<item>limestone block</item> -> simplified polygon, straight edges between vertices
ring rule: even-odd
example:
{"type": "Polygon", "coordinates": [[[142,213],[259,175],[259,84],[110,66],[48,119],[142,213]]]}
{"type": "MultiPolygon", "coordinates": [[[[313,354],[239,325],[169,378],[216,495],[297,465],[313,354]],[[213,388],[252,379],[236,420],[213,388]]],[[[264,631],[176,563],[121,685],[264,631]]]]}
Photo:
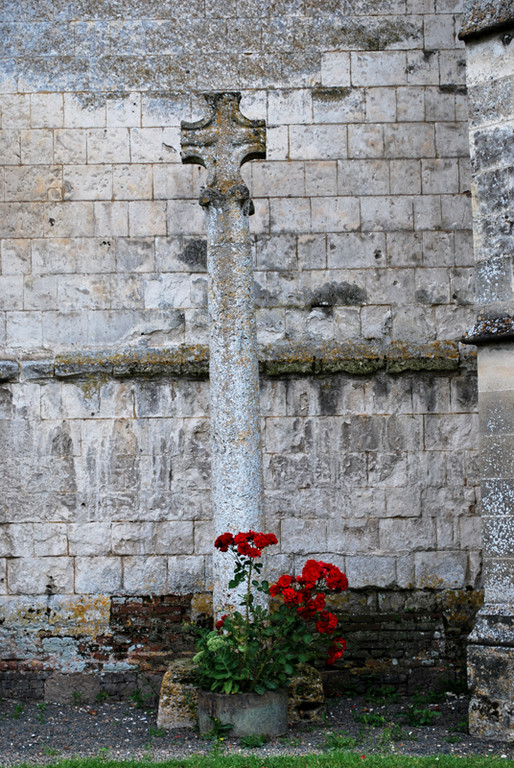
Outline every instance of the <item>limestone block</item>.
{"type": "Polygon", "coordinates": [[[306,160],[331,160],[346,156],[347,148],[347,134],[345,125],[317,124],[319,125],[291,125],[289,131],[290,142],[289,147],[289,155],[291,159],[306,160]]]}
{"type": "Polygon", "coordinates": [[[276,189],[280,195],[284,197],[294,196],[305,196],[305,185],[304,164],[301,162],[287,162],[275,161],[273,162],[262,162],[252,167],[252,182],[251,187],[252,193],[257,197],[266,197],[270,190],[276,189]]]}
{"type": "Polygon", "coordinates": [[[10,275],[6,276],[0,276],[0,310],[21,310],[23,307],[23,277],[20,275],[10,275]]]}
{"type": "Polygon", "coordinates": [[[168,589],[171,594],[188,594],[200,591],[205,587],[207,577],[206,568],[206,559],[202,556],[195,555],[187,556],[179,556],[167,557],[168,575],[168,589]]]}
{"type": "Polygon", "coordinates": [[[104,94],[99,94],[85,103],[81,99],[80,95],[68,92],[64,92],[64,124],[66,128],[85,128],[102,127],[106,125],[106,100],[104,94]]]}
{"type": "Polygon", "coordinates": [[[193,523],[189,521],[171,521],[157,523],[155,527],[155,554],[177,555],[192,554],[193,550],[193,523]]]}
{"type": "Polygon", "coordinates": [[[359,229],[361,223],[358,200],[354,198],[342,197],[322,197],[318,198],[313,198],[311,202],[311,227],[313,232],[320,232],[329,231],[336,232],[353,231],[359,229]]]}
{"type": "Polygon", "coordinates": [[[273,90],[268,93],[268,107],[267,122],[271,125],[280,125],[286,123],[294,125],[301,124],[309,124],[312,120],[312,98],[310,89],[299,89],[281,90],[273,90]]]}
{"type": "Polygon", "coordinates": [[[350,54],[346,52],[329,52],[322,54],[321,65],[321,81],[323,86],[350,86],[350,54]]]}
{"type": "Polygon", "coordinates": [[[29,94],[13,93],[2,94],[0,103],[2,115],[2,127],[10,129],[15,128],[26,128],[30,126],[30,98],[29,94]]]}
{"type": "Polygon", "coordinates": [[[167,561],[166,557],[151,556],[130,556],[123,559],[123,590],[128,594],[155,594],[164,593],[167,588],[167,561]]]}
{"type": "Polygon", "coordinates": [[[159,128],[132,128],[130,131],[130,146],[132,162],[141,163],[176,163],[180,161],[179,150],[180,145],[179,128],[176,127],[159,128]]]}
{"type": "Polygon", "coordinates": [[[468,583],[467,572],[467,555],[462,552],[423,552],[415,553],[415,576],[416,586],[423,588],[453,589],[465,587],[468,583]]]}
{"type": "Polygon", "coordinates": [[[512,77],[514,73],[514,54],[510,46],[506,46],[502,43],[501,34],[491,38],[486,36],[476,41],[470,42],[467,46],[466,54],[467,60],[467,81],[470,88],[497,79],[512,77]]]}
{"type": "MultiPolygon", "coordinates": [[[[396,92],[397,104],[397,118],[398,122],[408,122],[406,121],[423,122],[425,119],[425,93],[423,89],[413,86],[398,88],[396,92]]],[[[396,123],[396,120],[391,121],[396,123]]]]}
{"type": "Polygon", "coordinates": [[[68,551],[67,528],[65,524],[61,523],[34,523],[33,529],[34,545],[34,553],[36,557],[41,557],[67,555],[68,551]]]}
{"type": "Polygon", "coordinates": [[[203,236],[205,231],[205,224],[203,211],[196,201],[190,200],[169,200],[167,204],[167,231],[168,235],[192,235],[203,236]]]}
{"type": "Polygon", "coordinates": [[[434,549],[436,545],[436,534],[434,521],[429,519],[406,519],[398,518],[380,520],[379,524],[380,528],[380,550],[386,552],[406,552],[423,551],[434,549]]]}
{"type": "Polygon", "coordinates": [[[2,268],[2,274],[5,276],[11,274],[15,275],[26,274],[30,271],[30,245],[28,241],[23,239],[9,240],[11,239],[3,239],[0,245],[0,256],[2,268]]]}
{"type": "Polygon", "coordinates": [[[194,553],[197,555],[211,555],[213,550],[214,534],[213,522],[210,520],[196,520],[194,524],[194,553]]]}
{"type": "Polygon", "coordinates": [[[418,160],[391,160],[389,164],[390,172],[390,192],[393,194],[412,194],[417,195],[421,193],[421,183],[420,164],[418,160]]]}
{"type": "Polygon", "coordinates": [[[75,589],[80,594],[119,594],[122,587],[122,567],[121,558],[117,557],[109,557],[96,555],[89,557],[75,557],[75,589]]]}
{"type": "Polygon", "coordinates": [[[34,554],[34,532],[32,524],[15,524],[3,523],[0,527],[0,556],[14,558],[31,558],[34,554]]]}
{"type": "Polygon", "coordinates": [[[441,92],[439,88],[427,87],[425,90],[425,110],[426,120],[431,121],[454,121],[456,118],[456,109],[455,104],[456,102],[455,93],[447,93],[441,92]]]}
{"type": "Polygon", "coordinates": [[[166,235],[166,203],[157,201],[156,202],[144,201],[133,201],[129,203],[129,232],[130,236],[140,237],[166,235]]]}
{"type": "Polygon", "coordinates": [[[194,675],[195,668],[191,658],[178,658],[171,662],[163,678],[161,686],[157,719],[157,727],[169,730],[176,728],[190,728],[196,725],[197,686],[194,675]]]}
{"type": "Polygon", "coordinates": [[[343,195],[373,195],[388,194],[389,190],[389,165],[386,160],[370,159],[364,160],[338,160],[339,193],[343,195]]]}
{"type": "Polygon", "coordinates": [[[111,548],[110,527],[110,523],[94,522],[73,523],[68,528],[68,533],[69,551],[70,555],[89,556],[104,556],[110,553],[111,548]]]}
{"type": "Polygon", "coordinates": [[[161,275],[157,280],[147,280],[144,291],[145,301],[145,306],[151,308],[190,308],[192,303],[191,301],[192,283],[190,276],[186,274],[172,273],[166,276],[161,275]]]}
{"type": "Polygon", "coordinates": [[[405,51],[382,51],[378,52],[368,51],[366,52],[351,52],[351,82],[353,86],[369,87],[374,86],[404,85],[407,81],[405,51]]]}
{"type": "Polygon", "coordinates": [[[18,165],[21,161],[20,136],[20,131],[16,129],[5,129],[0,131],[0,150],[4,158],[3,163],[6,165],[18,165]]]}
{"type": "Polygon", "coordinates": [[[174,163],[167,163],[153,165],[154,191],[154,199],[179,199],[190,198],[194,196],[193,185],[193,166],[182,167],[174,163]]]}
{"type": "Polygon", "coordinates": [[[407,64],[406,69],[408,85],[438,85],[440,76],[439,69],[439,58],[436,52],[430,52],[427,56],[424,51],[407,51],[407,64]]]}
{"type": "Polygon", "coordinates": [[[337,186],[337,167],[335,162],[323,161],[309,162],[305,163],[305,191],[307,196],[315,197],[322,196],[334,196],[338,193],[337,186]]]}
{"type": "Polygon", "coordinates": [[[396,585],[396,575],[395,568],[396,558],[391,556],[375,555],[356,555],[346,557],[346,574],[351,585],[355,588],[370,586],[383,587],[390,587],[396,585]]]}
{"type": "Polygon", "coordinates": [[[283,519],[281,523],[281,535],[280,539],[283,550],[287,552],[294,552],[301,555],[303,554],[320,553],[327,551],[327,524],[323,521],[311,519],[295,519],[283,519]]]}
{"type": "Polygon", "coordinates": [[[94,128],[87,131],[87,162],[93,164],[116,163],[126,163],[130,162],[130,154],[129,133],[128,129],[122,128],[110,128],[98,129],[94,128]]]}
{"type": "Polygon", "coordinates": [[[409,198],[391,197],[374,197],[370,196],[362,199],[361,204],[362,228],[365,230],[371,230],[376,229],[387,232],[399,228],[412,229],[413,225],[413,215],[412,204],[409,198]]]}
{"type": "Polygon", "coordinates": [[[19,559],[12,559],[8,561],[8,582],[10,594],[29,595],[67,593],[73,593],[73,560],[68,557],[43,557],[45,558],[19,559]]]}
{"type": "Polygon", "coordinates": [[[302,228],[306,228],[310,229],[310,203],[308,199],[298,198],[272,198],[270,201],[270,225],[272,233],[296,232],[302,228]]]}
{"type": "Polygon", "coordinates": [[[329,521],[327,525],[327,539],[334,551],[340,552],[344,552],[345,556],[360,555],[370,551],[376,551],[378,548],[379,537],[378,520],[371,518],[365,520],[362,518],[354,520],[350,519],[339,521],[329,521]]]}
{"type": "Polygon", "coordinates": [[[280,125],[276,126],[267,126],[267,142],[266,155],[269,160],[284,160],[287,158],[289,149],[289,133],[287,125],[280,125]]]}
{"type": "Polygon", "coordinates": [[[32,128],[62,128],[64,123],[64,105],[63,94],[57,93],[34,93],[30,95],[30,123],[32,128]]]}
{"type": "Polygon", "coordinates": [[[36,274],[50,274],[75,272],[77,266],[72,241],[68,239],[55,239],[38,239],[33,241],[32,246],[32,272],[36,274]]]}
{"type": "Polygon", "coordinates": [[[189,100],[186,94],[175,93],[160,95],[142,94],[141,108],[142,116],[142,127],[178,126],[181,119],[188,119],[188,115],[190,108],[189,100]]]}
{"type": "Polygon", "coordinates": [[[62,185],[61,170],[60,166],[52,166],[38,165],[40,166],[5,167],[5,199],[16,201],[44,201],[51,199],[50,192],[54,190],[61,190],[62,185]]]}
{"type": "Polygon", "coordinates": [[[10,347],[24,347],[28,349],[32,349],[41,345],[42,341],[42,323],[41,312],[37,311],[25,311],[21,312],[9,312],[6,326],[7,342],[10,347]]]}
{"type": "Polygon", "coordinates": [[[65,166],[63,172],[63,183],[65,191],[65,199],[74,200],[111,200],[113,196],[112,175],[112,169],[109,165],[90,164],[83,166],[79,165],[65,166]]]}
{"type": "Polygon", "coordinates": [[[48,129],[36,129],[28,131],[22,131],[20,135],[21,145],[21,162],[25,165],[47,165],[53,163],[53,140],[52,131],[48,129]]]}
{"type": "Polygon", "coordinates": [[[514,693],[513,689],[514,671],[514,650],[508,647],[479,645],[469,644],[468,649],[468,673],[473,694],[469,710],[470,726],[475,733],[485,738],[514,741],[512,702],[514,693]]]}
{"type": "Polygon", "coordinates": [[[66,129],[58,129],[53,131],[54,139],[54,162],[62,164],[85,164],[87,159],[86,142],[86,138],[87,134],[85,129],[66,129]]]}
{"type": "Polygon", "coordinates": [[[492,556],[486,551],[484,555],[483,574],[485,589],[485,601],[490,603],[505,604],[514,604],[514,575],[512,569],[512,558],[503,556],[497,557],[492,556]]]}
{"type": "Polygon", "coordinates": [[[467,157],[469,150],[469,142],[467,126],[466,122],[458,122],[452,123],[442,122],[435,125],[435,141],[436,151],[439,156],[448,157],[458,156],[467,157]]]}
{"type": "Polygon", "coordinates": [[[141,94],[136,92],[126,94],[121,98],[108,98],[106,104],[106,122],[108,127],[119,127],[123,126],[132,127],[139,127],[141,124],[141,94]]]}

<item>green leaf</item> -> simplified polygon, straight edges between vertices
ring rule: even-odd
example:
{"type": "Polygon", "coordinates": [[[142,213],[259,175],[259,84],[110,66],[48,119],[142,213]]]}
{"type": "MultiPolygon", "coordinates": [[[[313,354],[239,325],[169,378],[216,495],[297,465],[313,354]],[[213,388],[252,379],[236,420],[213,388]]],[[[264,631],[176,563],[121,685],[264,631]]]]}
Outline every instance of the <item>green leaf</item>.
{"type": "Polygon", "coordinates": [[[226,694],[230,694],[232,690],[233,685],[233,681],[231,680],[229,680],[225,682],[223,687],[224,691],[226,694]]]}
{"type": "Polygon", "coordinates": [[[308,645],[312,643],[313,641],[313,636],[309,633],[305,633],[302,638],[302,641],[306,644],[308,645]]]}

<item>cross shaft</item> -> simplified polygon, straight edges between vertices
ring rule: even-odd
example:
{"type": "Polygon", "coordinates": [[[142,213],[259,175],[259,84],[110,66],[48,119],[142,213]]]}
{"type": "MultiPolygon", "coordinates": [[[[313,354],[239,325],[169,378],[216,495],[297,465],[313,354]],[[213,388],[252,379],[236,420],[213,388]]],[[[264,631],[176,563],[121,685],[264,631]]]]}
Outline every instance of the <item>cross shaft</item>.
{"type": "MultiPolygon", "coordinates": [[[[211,432],[211,480],[214,535],[237,530],[261,530],[263,525],[263,480],[260,423],[259,377],[253,285],[252,255],[249,228],[250,201],[249,192],[240,175],[240,166],[252,158],[265,158],[265,122],[244,117],[239,110],[240,93],[204,94],[209,109],[207,117],[193,123],[182,123],[182,162],[204,165],[208,173],[207,187],[201,190],[200,202],[207,214],[207,264],[209,276],[209,317],[211,432]]],[[[240,602],[242,595],[227,587],[232,577],[232,561],[221,553],[213,552],[213,613],[218,617],[240,602]]]]}

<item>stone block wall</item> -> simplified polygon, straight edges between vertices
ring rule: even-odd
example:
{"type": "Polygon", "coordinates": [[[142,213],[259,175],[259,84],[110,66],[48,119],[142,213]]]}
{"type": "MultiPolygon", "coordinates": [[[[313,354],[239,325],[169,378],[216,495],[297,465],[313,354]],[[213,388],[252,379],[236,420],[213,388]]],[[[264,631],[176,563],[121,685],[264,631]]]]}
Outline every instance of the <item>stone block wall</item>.
{"type": "MultiPolygon", "coordinates": [[[[296,566],[312,554],[343,564],[352,585],[351,616],[372,615],[375,631],[364,641],[356,618],[353,658],[358,669],[370,665],[381,629],[408,605],[418,606],[435,634],[468,627],[468,595],[480,586],[480,519],[477,506],[475,357],[457,343],[475,317],[464,49],[458,39],[460,0],[279,0],[270,3],[194,0],[67,3],[56,0],[4,4],[0,19],[5,46],[0,63],[0,430],[4,448],[0,469],[0,667],[10,691],[16,675],[97,672],[126,675],[143,668],[161,669],[166,659],[186,646],[168,624],[208,612],[210,532],[205,221],[197,200],[204,170],[179,163],[180,120],[204,116],[202,90],[241,90],[243,114],[267,120],[267,159],[242,168],[257,210],[252,220],[258,329],[261,348],[267,526],[280,535],[280,551],[271,562],[275,572],[296,566]],[[445,595],[453,595],[463,611],[436,609],[445,595]],[[119,601],[135,614],[120,630],[119,601]],[[154,617],[163,614],[161,638],[154,617]],[[359,661],[356,643],[368,649],[359,661]]],[[[413,621],[382,655],[386,672],[400,668],[405,680],[415,665],[460,669],[464,658],[442,641],[420,652],[420,625],[413,621]],[[402,642],[417,649],[402,660],[395,651],[402,642]]]]}

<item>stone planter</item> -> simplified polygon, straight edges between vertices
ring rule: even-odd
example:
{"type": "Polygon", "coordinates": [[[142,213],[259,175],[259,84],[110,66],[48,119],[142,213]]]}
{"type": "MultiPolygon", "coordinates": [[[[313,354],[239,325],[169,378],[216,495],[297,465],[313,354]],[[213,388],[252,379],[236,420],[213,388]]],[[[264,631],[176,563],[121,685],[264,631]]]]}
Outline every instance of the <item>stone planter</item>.
{"type": "Polygon", "coordinates": [[[229,736],[241,737],[260,734],[270,737],[281,735],[287,731],[288,723],[288,695],[285,689],[277,691],[270,691],[262,695],[252,693],[222,694],[203,691],[198,691],[198,722],[200,734],[204,735],[213,729],[213,717],[224,724],[231,723],[233,727],[230,731],[229,736]]]}

